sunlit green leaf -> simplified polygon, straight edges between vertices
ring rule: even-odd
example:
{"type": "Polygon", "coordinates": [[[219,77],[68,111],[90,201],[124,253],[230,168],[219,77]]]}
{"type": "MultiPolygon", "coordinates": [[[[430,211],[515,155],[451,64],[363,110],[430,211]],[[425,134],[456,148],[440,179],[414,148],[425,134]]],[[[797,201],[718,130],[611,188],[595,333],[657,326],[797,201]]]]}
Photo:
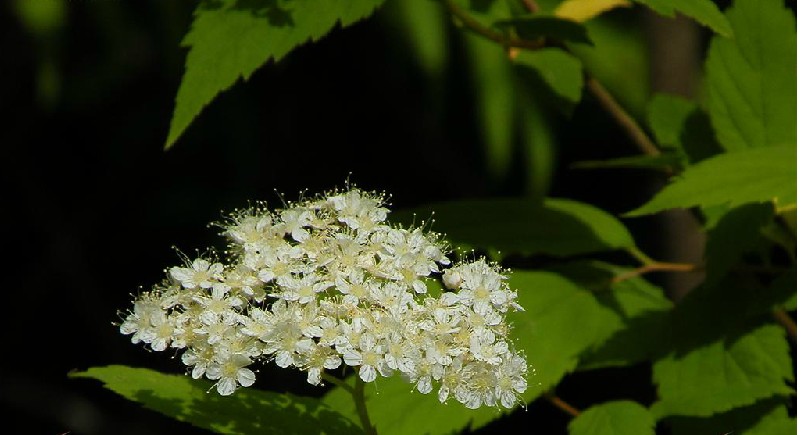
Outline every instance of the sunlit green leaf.
{"type": "Polygon", "coordinates": [[[474,247],[501,251],[505,254],[518,253],[532,253],[565,256],[623,248],[634,246],[634,242],[627,228],[613,216],[591,205],[571,200],[549,198],[542,205],[529,199],[515,198],[470,200],[437,203],[393,213],[389,216],[392,221],[409,225],[417,215],[417,221],[428,218],[434,213],[433,230],[445,233],[449,241],[474,247]]]}
{"type": "Polygon", "coordinates": [[[718,8],[715,2],[711,0],[632,0],[647,6],[656,12],[666,16],[672,17],[677,13],[681,13],[695,20],[722,35],[727,36],[732,35],[733,30],[723,13],[718,8]]]}
{"type": "Polygon", "coordinates": [[[240,78],[247,80],[254,71],[270,60],[279,60],[298,45],[321,38],[339,22],[344,27],[370,15],[384,0],[330,0],[323,2],[315,0],[284,0],[265,2],[254,0],[207,0],[200,3],[196,11],[192,27],[181,44],[190,48],[186,63],[186,69],[177,94],[175,108],[166,143],[167,148],[171,147],[192,121],[219,93],[229,88],[240,78]]]}
{"type": "Polygon", "coordinates": [[[649,435],[654,434],[656,422],[648,410],[638,403],[631,401],[612,401],[593,406],[581,412],[579,416],[572,420],[568,427],[570,435],[649,435]]]}
{"type": "Polygon", "coordinates": [[[717,37],[713,39],[706,64],[706,80],[710,114],[719,141],[723,147],[729,150],[778,145],[793,147],[796,143],[796,40],[794,15],[784,7],[782,0],[736,0],[727,14],[735,32],[734,38],[717,37]]]}
{"type": "Polygon", "coordinates": [[[730,210],[718,220],[717,224],[708,232],[708,239],[705,249],[706,275],[706,281],[708,285],[719,281],[738,261],[748,251],[755,247],[761,235],[761,227],[767,224],[773,215],[772,207],[767,204],[747,204],[730,210]]]}
{"type": "Polygon", "coordinates": [[[681,136],[686,119],[693,111],[696,107],[694,103],[681,97],[667,94],[658,94],[651,99],[647,108],[647,115],[649,126],[653,133],[658,144],[671,147],[681,147],[681,136]]]}
{"type": "Polygon", "coordinates": [[[105,367],[95,367],[83,372],[71,373],[72,378],[89,378],[99,380],[110,390],[147,408],[184,422],[222,434],[253,434],[278,433],[309,434],[351,434],[360,432],[360,428],[325,405],[319,399],[296,396],[292,394],[264,391],[253,388],[242,388],[237,390],[234,395],[225,397],[207,392],[211,384],[205,381],[194,380],[185,375],[167,375],[148,369],[114,365],[105,367]]]}
{"type": "Polygon", "coordinates": [[[554,15],[562,18],[569,19],[581,22],[591,19],[598,15],[614,8],[631,6],[631,3],[627,0],[565,0],[560,3],[554,11],[554,15]]]}
{"type": "Polygon", "coordinates": [[[678,349],[655,363],[653,370],[653,377],[658,389],[658,401],[652,406],[652,412],[658,417],[674,415],[705,416],[754,403],[759,400],[778,395],[788,395],[794,391],[785,383],[793,379],[793,368],[784,331],[778,326],[769,324],[761,326],[738,335],[728,335],[689,349],[678,349]]]}
{"type": "MultiPolygon", "coordinates": [[[[542,272],[513,271],[509,284],[518,290],[519,300],[525,311],[508,314],[508,320],[511,325],[514,346],[525,353],[531,369],[528,378],[529,387],[521,399],[528,403],[553,386],[567,373],[576,366],[578,355],[588,348],[604,341],[611,332],[615,317],[612,311],[599,304],[590,292],[555,274],[542,272]],[[577,328],[576,319],[582,319],[582,328],[577,328]]],[[[454,433],[466,428],[476,429],[510,412],[486,407],[471,411],[452,399],[446,404],[438,403],[436,390],[427,395],[422,395],[400,377],[380,379],[374,384],[366,386],[368,412],[379,433],[387,435],[417,433],[427,433],[432,435],[454,433]]],[[[355,421],[359,417],[343,388],[335,388],[323,398],[324,403],[355,421]]]]}
{"type": "Polygon", "coordinates": [[[732,207],[752,202],[775,202],[778,207],[796,203],[796,150],[792,147],[751,148],[750,149],[718,155],[690,167],[683,173],[675,178],[649,202],[637,209],[627,213],[628,217],[649,214],[672,208],[687,208],[697,206],[712,206],[726,204],[732,207]]]}

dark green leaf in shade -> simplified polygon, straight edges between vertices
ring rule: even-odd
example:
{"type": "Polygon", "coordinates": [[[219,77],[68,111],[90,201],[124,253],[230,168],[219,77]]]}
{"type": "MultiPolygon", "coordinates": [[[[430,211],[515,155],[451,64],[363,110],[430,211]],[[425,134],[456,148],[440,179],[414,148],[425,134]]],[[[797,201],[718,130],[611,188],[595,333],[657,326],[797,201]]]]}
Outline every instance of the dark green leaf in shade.
{"type": "Polygon", "coordinates": [[[724,277],[727,272],[741,260],[742,256],[756,246],[761,236],[761,228],[769,222],[773,215],[773,208],[768,204],[746,204],[730,210],[720,218],[714,227],[709,230],[705,251],[706,285],[711,285],[716,283],[724,277]]]}
{"type": "Polygon", "coordinates": [[[535,71],[557,96],[574,105],[580,101],[583,86],[582,65],[577,59],[564,51],[559,49],[547,48],[535,51],[522,51],[515,58],[515,63],[535,71]]]}
{"type": "Polygon", "coordinates": [[[409,43],[418,63],[428,76],[433,79],[440,79],[446,67],[449,58],[448,41],[448,22],[444,7],[439,2],[431,1],[395,1],[387,4],[381,14],[382,18],[386,18],[387,23],[393,33],[400,33],[409,43]]]}
{"type": "MultiPolygon", "coordinates": [[[[518,290],[519,302],[526,310],[508,314],[513,346],[526,355],[530,368],[527,391],[522,395],[522,401],[527,404],[558,383],[561,378],[576,367],[578,357],[584,350],[604,341],[613,330],[616,317],[612,311],[600,305],[589,292],[557,274],[516,270],[510,275],[510,286],[518,290]]],[[[379,433],[385,435],[424,433],[432,435],[457,433],[464,429],[475,430],[510,411],[484,407],[471,411],[452,399],[444,405],[438,401],[436,390],[427,395],[420,394],[408,383],[398,376],[376,380],[375,385],[366,386],[368,411],[379,433]]],[[[347,392],[340,388],[335,388],[323,398],[324,403],[356,422],[358,418],[347,392]]]]}
{"type": "Polygon", "coordinates": [[[577,169],[625,168],[651,169],[656,170],[678,170],[682,165],[682,157],[674,152],[667,151],[655,156],[647,155],[641,155],[604,160],[584,161],[574,162],[571,167],[577,169]]]}
{"type": "Polygon", "coordinates": [[[586,28],[583,24],[575,21],[552,16],[540,15],[530,15],[495,21],[494,25],[500,29],[514,28],[520,37],[530,40],[543,37],[558,41],[593,45],[586,28]]]}
{"type": "Polygon", "coordinates": [[[464,34],[464,40],[466,45],[469,68],[476,100],[477,123],[484,140],[488,170],[492,176],[498,180],[510,171],[513,157],[515,122],[515,85],[512,66],[504,51],[495,43],[471,34],[464,34]]]}
{"type": "Polygon", "coordinates": [[[674,417],[667,419],[673,434],[679,435],[692,434],[722,434],[755,435],[792,435],[796,433],[796,420],[790,417],[786,405],[787,401],[775,398],[760,401],[752,405],[736,408],[726,412],[703,418],[697,417],[674,417]]]}
{"type": "Polygon", "coordinates": [[[678,349],[656,362],[653,368],[653,378],[658,388],[658,400],[652,407],[652,411],[657,418],[678,415],[704,417],[735,408],[752,404],[760,400],[776,396],[794,394],[787,383],[793,380],[793,369],[787,341],[783,329],[773,324],[764,324],[735,334],[731,333],[727,335],[688,349],[678,349]]]}
{"type": "Polygon", "coordinates": [[[389,218],[394,222],[408,225],[417,220],[429,218],[434,211],[432,230],[445,233],[450,242],[490,250],[500,250],[504,254],[519,253],[564,256],[626,248],[634,246],[634,240],[625,226],[611,215],[591,205],[571,200],[550,198],[539,204],[529,199],[519,198],[469,200],[438,203],[392,213],[389,218]]]}
{"type": "Polygon", "coordinates": [[[706,26],[720,35],[729,36],[733,34],[733,29],[725,16],[718,8],[715,2],[711,0],[633,0],[646,6],[658,13],[667,16],[672,17],[677,13],[683,14],[706,26]]]}
{"type": "Polygon", "coordinates": [[[231,396],[221,396],[216,393],[209,393],[211,382],[192,379],[185,375],[170,375],[143,368],[114,365],[105,367],[95,367],[82,372],[71,373],[72,378],[88,378],[100,380],[106,388],[130,400],[141,404],[145,407],[181,421],[222,434],[263,434],[270,433],[293,434],[352,434],[361,432],[360,428],[315,398],[296,396],[292,394],[265,391],[254,388],[240,388],[231,396]]]}
{"type": "Polygon", "coordinates": [[[656,422],[650,411],[634,401],[623,400],[602,403],[583,410],[580,414],[569,423],[568,429],[569,435],[654,435],[656,422]]]}
{"type": "Polygon", "coordinates": [[[181,44],[190,48],[187,58],[185,72],[178,90],[175,107],[165,147],[171,147],[194,119],[219,93],[231,87],[240,78],[247,80],[254,71],[270,60],[278,60],[301,44],[319,39],[329,32],[337,23],[347,26],[373,13],[384,0],[329,0],[322,2],[315,0],[281,0],[268,2],[253,0],[205,0],[198,6],[191,29],[181,44]]]}
{"type": "Polygon", "coordinates": [[[639,208],[627,213],[628,216],[646,215],[673,208],[688,208],[696,206],[713,206],[725,204],[732,207],[753,202],[774,202],[779,209],[796,202],[796,150],[792,147],[765,147],[749,149],[718,155],[691,166],[645,204],[639,208]]]}
{"type": "Polygon", "coordinates": [[[720,143],[727,150],[779,145],[793,147],[796,143],[796,82],[797,78],[795,21],[793,13],[784,7],[782,0],[736,0],[733,7],[727,11],[727,16],[732,24],[735,34],[734,38],[715,37],[712,41],[705,67],[707,92],[709,96],[709,109],[713,125],[720,143]]]}
{"type": "Polygon", "coordinates": [[[616,266],[596,261],[590,262],[583,261],[554,266],[551,270],[560,274],[584,288],[591,289],[598,302],[616,313],[618,318],[608,339],[584,352],[580,359],[579,369],[584,370],[605,367],[632,365],[653,358],[668,351],[669,347],[667,332],[669,316],[673,304],[665,296],[663,290],[641,277],[636,276],[623,280],[614,280],[614,278],[632,272],[631,268],[616,266]]]}
{"type": "MultiPolygon", "coordinates": [[[[640,122],[645,122],[645,108],[652,93],[650,74],[650,51],[645,26],[633,26],[629,24],[640,19],[637,10],[616,10],[611,14],[604,14],[584,23],[592,40],[594,45],[567,43],[569,49],[581,62],[590,75],[597,79],[623,107],[629,113],[640,122]]],[[[615,122],[610,118],[609,123],[615,122]]]]}

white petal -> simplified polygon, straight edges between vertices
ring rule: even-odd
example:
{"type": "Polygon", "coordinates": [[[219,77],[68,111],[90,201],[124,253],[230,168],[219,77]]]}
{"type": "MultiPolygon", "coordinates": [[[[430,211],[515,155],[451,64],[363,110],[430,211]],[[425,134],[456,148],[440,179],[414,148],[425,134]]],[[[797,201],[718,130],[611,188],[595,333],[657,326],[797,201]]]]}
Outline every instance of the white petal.
{"type": "Polygon", "coordinates": [[[360,378],[365,382],[372,382],[376,379],[377,375],[375,368],[371,366],[364,365],[360,367],[359,374],[360,378]]]}
{"type": "Polygon", "coordinates": [[[245,387],[251,386],[255,381],[255,374],[250,369],[242,368],[238,370],[237,376],[237,380],[239,384],[245,387]]]}
{"type": "Polygon", "coordinates": [[[235,391],[236,387],[236,381],[231,378],[222,378],[217,384],[217,390],[220,395],[225,396],[231,395],[235,391]]]}

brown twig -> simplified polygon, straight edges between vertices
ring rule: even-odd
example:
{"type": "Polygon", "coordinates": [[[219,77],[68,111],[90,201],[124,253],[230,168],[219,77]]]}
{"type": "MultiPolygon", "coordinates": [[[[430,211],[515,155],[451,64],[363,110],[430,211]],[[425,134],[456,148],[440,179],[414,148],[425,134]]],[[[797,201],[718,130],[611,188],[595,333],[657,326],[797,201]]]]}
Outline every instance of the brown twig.
{"type": "Polygon", "coordinates": [[[522,2],[529,12],[533,13],[533,14],[538,12],[540,11],[540,7],[539,6],[535,0],[522,0],[522,2]]]}
{"type": "Polygon", "coordinates": [[[586,74],[586,86],[589,91],[599,102],[604,109],[609,112],[614,119],[624,130],[630,138],[644,154],[651,156],[656,156],[662,154],[659,149],[634,119],[615,99],[603,86],[600,82],[588,74],[586,74]]]}
{"type": "Polygon", "coordinates": [[[796,326],[795,322],[785,310],[781,308],[776,308],[771,312],[776,321],[785,328],[789,336],[796,343],[796,326]]]}
{"type": "Polygon", "coordinates": [[[700,267],[694,264],[678,263],[652,262],[617,276],[612,279],[613,284],[642,275],[647,273],[660,271],[669,272],[690,272],[698,269],[700,267]]]}
{"type": "Polygon", "coordinates": [[[500,32],[495,31],[485,26],[459,7],[453,0],[445,0],[444,2],[447,8],[452,15],[469,30],[485,38],[495,42],[507,48],[522,48],[536,50],[544,47],[544,42],[539,40],[526,40],[508,36],[500,32]]]}
{"type": "Polygon", "coordinates": [[[557,396],[551,393],[548,393],[543,396],[548,400],[555,406],[573,417],[577,417],[581,412],[576,408],[561,399],[557,396]]]}

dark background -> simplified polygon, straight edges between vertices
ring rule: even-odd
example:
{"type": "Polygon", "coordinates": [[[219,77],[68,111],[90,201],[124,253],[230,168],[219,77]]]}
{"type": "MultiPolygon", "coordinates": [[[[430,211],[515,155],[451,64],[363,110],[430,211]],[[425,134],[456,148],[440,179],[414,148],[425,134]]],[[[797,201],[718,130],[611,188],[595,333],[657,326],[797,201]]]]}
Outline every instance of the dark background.
{"type": "MultiPolygon", "coordinates": [[[[219,220],[224,212],[262,198],[279,205],[275,190],[293,198],[300,189],[316,192],[343,185],[347,176],[360,187],[391,192],[394,209],[438,200],[522,194],[520,167],[499,181],[486,174],[472,91],[463,71],[455,66],[435,85],[415,65],[410,50],[376,17],[344,30],[336,29],[319,43],[302,46],[279,63],[260,68],[250,80],[222,94],[191,126],[170,152],[163,149],[186,51],[178,45],[189,25],[195,1],[68,1],[64,23],[49,35],[38,34],[22,24],[11,0],[0,3],[0,94],[3,201],[6,258],[2,302],[2,360],[0,366],[0,433],[149,434],[203,433],[199,429],[164,418],[101,388],[96,381],[67,379],[68,371],[111,364],[125,364],[181,374],[184,366],[167,352],[152,354],[117,332],[118,311],[129,309],[132,294],[161,280],[164,268],[179,263],[174,246],[187,253],[223,244],[209,222],[219,220]]],[[[577,171],[569,168],[570,162],[635,154],[636,150],[590,98],[584,98],[572,117],[553,125],[558,137],[557,163],[549,195],[584,200],[617,214],[643,203],[660,179],[645,171],[577,171]]],[[[628,398],[652,401],[649,366],[571,375],[558,388],[561,397],[581,408],[603,399],[628,398]]],[[[488,434],[516,423],[539,426],[544,434],[562,432],[569,418],[545,402],[539,401],[484,430],[488,434]]],[[[645,251],[660,257],[659,221],[646,218],[626,222],[645,251]]],[[[302,373],[265,370],[258,387],[307,392],[302,373]]],[[[619,14],[637,26],[644,21],[640,10],[619,14]]]]}

